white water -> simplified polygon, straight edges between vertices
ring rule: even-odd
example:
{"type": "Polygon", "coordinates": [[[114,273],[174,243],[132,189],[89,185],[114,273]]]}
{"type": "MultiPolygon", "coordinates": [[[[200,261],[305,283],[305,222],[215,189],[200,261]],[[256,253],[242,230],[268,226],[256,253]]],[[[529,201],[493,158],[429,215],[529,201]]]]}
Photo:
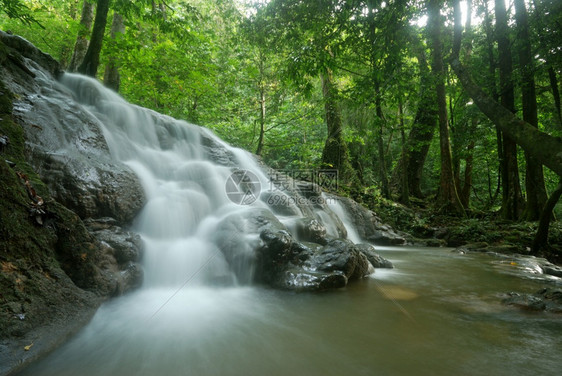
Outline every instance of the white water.
{"type": "MultiPolygon", "coordinates": [[[[234,213],[256,207],[267,208],[265,204],[259,200],[247,207],[235,204],[226,196],[225,183],[236,168],[251,171],[258,177],[263,188],[268,186],[268,179],[251,156],[244,151],[230,147],[206,130],[194,125],[167,117],[149,110],[131,105],[93,79],[66,73],[61,81],[76,93],[80,101],[88,105],[89,110],[98,118],[111,153],[114,158],[127,164],[139,177],[146,194],[147,202],[135,223],[134,230],[140,234],[145,244],[146,259],[144,263],[146,274],[145,286],[178,286],[187,281],[193,285],[217,278],[223,280],[237,280],[216,244],[217,225],[225,218],[234,213]],[[232,166],[224,166],[213,161],[207,148],[203,144],[206,140],[214,150],[223,149],[222,153],[229,156],[232,166]]],[[[242,273],[252,274],[252,258],[248,257],[245,265],[241,265],[242,273]]]]}
{"type": "Polygon", "coordinates": [[[348,239],[355,243],[360,243],[363,241],[354,226],[351,224],[352,222],[350,219],[346,210],[339,200],[328,200],[329,205],[332,210],[341,220],[345,227],[347,234],[348,239]]]}
{"type": "MultiPolygon", "coordinates": [[[[113,155],[130,166],[140,177],[149,201],[134,225],[146,244],[144,287],[139,290],[114,300],[101,307],[90,324],[72,340],[48,357],[24,371],[23,375],[104,375],[374,375],[501,375],[556,374],[562,366],[558,350],[562,344],[562,330],[556,317],[545,315],[528,316],[498,303],[500,293],[511,290],[529,292],[559,280],[529,279],[526,271],[513,270],[510,262],[500,263],[486,255],[458,255],[444,249],[378,248],[399,267],[347,287],[344,293],[294,294],[237,284],[243,275],[243,282],[251,281],[253,244],[257,241],[255,234],[246,234],[242,215],[234,230],[224,235],[222,225],[225,219],[255,209],[267,209],[267,205],[259,200],[251,205],[237,205],[228,200],[224,185],[234,167],[214,162],[208,153],[220,148],[227,150],[233,159],[232,165],[255,172],[263,187],[269,187],[266,176],[247,153],[229,147],[203,129],[130,105],[91,79],[66,74],[63,82],[77,92],[103,124],[104,132],[113,155]],[[242,256],[235,266],[229,264],[216,244],[221,235],[241,250],[242,256]],[[210,140],[214,143],[210,149],[203,146],[210,140]]],[[[317,219],[323,219],[329,233],[338,234],[337,224],[330,212],[316,211],[317,219]]],[[[332,203],[332,210],[339,213],[353,241],[358,238],[339,203],[332,203]]],[[[292,218],[286,214],[282,222],[290,223],[292,218]]]]}

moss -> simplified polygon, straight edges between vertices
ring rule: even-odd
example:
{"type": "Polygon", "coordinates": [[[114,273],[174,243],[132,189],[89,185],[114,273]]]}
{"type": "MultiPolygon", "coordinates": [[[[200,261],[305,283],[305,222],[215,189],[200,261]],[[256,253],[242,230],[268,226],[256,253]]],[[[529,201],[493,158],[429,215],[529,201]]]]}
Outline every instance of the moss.
{"type": "MultiPolygon", "coordinates": [[[[99,289],[101,279],[95,266],[96,244],[85,228],[78,216],[50,198],[47,189],[32,168],[25,160],[25,138],[23,129],[12,120],[12,95],[0,80],[0,134],[9,137],[9,142],[0,152],[0,338],[21,337],[34,328],[44,325],[62,312],[69,312],[69,306],[91,306],[100,303],[89,293],[80,289],[75,285],[93,290],[99,289]],[[44,199],[46,215],[42,226],[30,214],[31,200],[23,183],[16,171],[26,174],[37,193],[44,199]],[[13,168],[9,166],[6,159],[16,164],[13,168]]],[[[0,63],[2,60],[2,51],[0,47],[0,63]]]]}

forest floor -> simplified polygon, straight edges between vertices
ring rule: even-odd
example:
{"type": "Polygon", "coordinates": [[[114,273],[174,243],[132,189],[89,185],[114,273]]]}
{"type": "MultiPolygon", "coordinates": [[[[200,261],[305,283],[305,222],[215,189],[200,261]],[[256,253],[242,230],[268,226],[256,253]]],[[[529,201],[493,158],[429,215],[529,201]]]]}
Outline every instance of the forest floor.
{"type": "MultiPolygon", "coordinates": [[[[434,246],[459,247],[469,245],[474,245],[478,248],[503,253],[515,253],[531,255],[531,247],[536,231],[538,222],[508,221],[500,218],[499,213],[472,211],[464,218],[439,214],[433,206],[430,199],[412,201],[411,208],[392,201],[378,198],[374,199],[364,197],[363,204],[373,211],[385,222],[397,229],[412,235],[411,241],[434,246]]],[[[550,226],[549,239],[549,245],[543,252],[534,256],[543,257],[555,264],[562,265],[562,221],[553,221],[550,226]]]]}

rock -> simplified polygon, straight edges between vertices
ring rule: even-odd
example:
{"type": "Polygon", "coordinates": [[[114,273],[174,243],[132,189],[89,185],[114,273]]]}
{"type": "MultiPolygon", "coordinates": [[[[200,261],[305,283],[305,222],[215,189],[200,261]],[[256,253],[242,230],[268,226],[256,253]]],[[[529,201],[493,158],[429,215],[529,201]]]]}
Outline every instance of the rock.
{"type": "Polygon", "coordinates": [[[118,291],[119,295],[124,293],[135,289],[141,286],[144,278],[144,271],[141,265],[137,263],[128,262],[126,266],[122,268],[121,273],[121,281],[118,291]]]}
{"type": "Polygon", "coordinates": [[[267,204],[275,214],[285,216],[298,216],[303,215],[297,204],[298,200],[298,197],[290,197],[287,193],[277,190],[273,191],[263,191],[261,194],[260,199],[267,204]]]}
{"type": "Polygon", "coordinates": [[[339,197],[328,195],[329,198],[339,201],[344,207],[348,214],[353,226],[355,227],[359,235],[363,239],[368,240],[376,245],[401,245],[406,243],[406,235],[396,231],[389,226],[385,224],[371,211],[349,198],[339,197]]]}
{"type": "Polygon", "coordinates": [[[522,294],[514,292],[508,293],[506,298],[502,302],[507,305],[511,305],[525,310],[534,311],[546,311],[554,313],[562,313],[562,289],[544,288],[533,294],[522,294]]]}
{"type": "Polygon", "coordinates": [[[300,269],[294,270],[287,270],[283,278],[282,279],[285,285],[283,287],[293,290],[300,291],[320,291],[341,288],[345,287],[347,283],[347,279],[343,273],[317,273],[300,269]]]}
{"type": "Polygon", "coordinates": [[[359,279],[369,274],[369,262],[366,256],[356,249],[354,244],[347,240],[339,239],[335,239],[330,241],[309,259],[307,262],[308,267],[312,270],[327,272],[342,272],[348,280],[359,279]]]}
{"type": "Polygon", "coordinates": [[[121,227],[115,225],[116,221],[111,218],[105,218],[100,220],[90,220],[86,221],[86,225],[89,231],[100,241],[111,247],[113,250],[114,257],[119,264],[125,264],[129,262],[139,262],[142,258],[143,247],[141,239],[138,234],[125,230],[121,227]]]}
{"type": "MultiPolygon", "coordinates": [[[[11,58],[17,60],[23,57],[40,66],[56,78],[62,71],[59,62],[58,62],[48,54],[41,51],[28,41],[20,36],[9,34],[0,30],[0,42],[1,42],[18,52],[11,58]]],[[[23,62],[14,61],[14,64],[18,65],[23,64],[23,62]]]]}
{"type": "Polygon", "coordinates": [[[543,272],[546,274],[562,278],[562,267],[549,263],[542,265],[543,272]]]}
{"type": "Polygon", "coordinates": [[[508,294],[509,297],[503,300],[503,303],[507,305],[512,305],[522,309],[534,311],[541,311],[546,309],[546,305],[544,301],[539,297],[528,294],[521,294],[512,292],[508,294]]]}
{"type": "Polygon", "coordinates": [[[326,237],[327,233],[326,229],[318,220],[310,218],[298,218],[296,226],[296,233],[299,240],[303,241],[316,243],[324,245],[328,243],[326,237]]]}
{"type": "Polygon", "coordinates": [[[394,268],[392,262],[384,258],[376,253],[375,249],[372,245],[368,244],[357,244],[355,247],[363,254],[366,256],[371,265],[375,268],[394,268]]]}
{"type": "Polygon", "coordinates": [[[103,125],[87,110],[69,99],[68,89],[59,84],[50,76],[59,74],[58,63],[23,39],[0,32],[0,40],[14,49],[11,53],[22,57],[22,64],[34,75],[33,79],[27,74],[23,74],[19,66],[7,65],[3,77],[4,83],[13,95],[13,115],[25,132],[25,145],[26,159],[49,188],[50,194],[59,202],[79,215],[82,219],[108,217],[116,218],[121,224],[129,224],[138,213],[144,204],[144,191],[138,179],[129,166],[116,161],[111,154],[103,133],[103,125]]]}

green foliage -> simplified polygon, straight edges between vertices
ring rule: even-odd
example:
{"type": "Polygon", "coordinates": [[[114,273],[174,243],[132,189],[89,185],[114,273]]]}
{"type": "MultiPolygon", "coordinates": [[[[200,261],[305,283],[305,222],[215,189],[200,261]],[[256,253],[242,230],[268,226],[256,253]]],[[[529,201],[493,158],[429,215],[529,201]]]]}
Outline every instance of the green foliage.
{"type": "MultiPolygon", "coordinates": [[[[420,93],[433,88],[421,87],[419,59],[427,51],[425,29],[414,22],[423,15],[424,1],[352,1],[324,0],[312,1],[290,0],[253,1],[249,0],[186,0],[148,1],[114,0],[112,10],[125,16],[126,32],[112,40],[108,28],[101,57],[102,65],[114,60],[121,74],[120,94],[132,102],[210,128],[229,143],[256,152],[263,124],[263,149],[260,154],[265,163],[280,169],[318,168],[327,136],[320,73],[330,69],[339,95],[336,99],[343,121],[343,138],[348,146],[351,162],[366,190],[359,197],[367,203],[369,194],[377,202],[381,186],[377,139],[382,136],[387,175],[395,168],[403,149],[401,131],[407,137],[420,103],[420,93]],[[403,109],[403,130],[398,112],[399,103],[403,109]]],[[[471,207],[481,210],[497,210],[502,196],[497,194],[499,171],[496,133],[493,125],[471,102],[452,72],[447,73],[447,97],[454,159],[461,185],[469,157],[473,156],[471,207]]],[[[81,0],[1,0],[0,28],[21,35],[66,65],[71,57],[79,27],[81,0]]],[[[534,49],[537,54],[535,79],[537,84],[539,128],[552,135],[562,136],[562,126],[557,116],[547,70],[553,66],[559,81],[562,67],[560,53],[562,8],[559,1],[541,0],[528,4],[534,49]]],[[[497,57],[495,45],[490,45],[485,24],[473,24],[471,35],[463,38],[463,50],[471,39],[471,55],[463,57],[478,84],[491,94],[497,83],[497,73],[492,79],[488,69],[497,57]]],[[[422,188],[427,195],[435,195],[439,179],[440,159],[438,141],[435,137],[422,173],[422,188]]],[[[547,190],[553,190],[559,178],[546,169],[547,190]]],[[[484,20],[484,2],[473,2],[477,16],[484,20]]],[[[452,43],[450,30],[444,30],[445,50],[450,49],[452,43]]],[[[451,21],[451,8],[445,7],[442,12],[451,21]]]]}
{"type": "Polygon", "coordinates": [[[29,8],[20,0],[0,0],[0,8],[9,18],[18,20],[24,24],[30,26],[36,24],[42,27],[38,20],[34,16],[29,8]]]}

